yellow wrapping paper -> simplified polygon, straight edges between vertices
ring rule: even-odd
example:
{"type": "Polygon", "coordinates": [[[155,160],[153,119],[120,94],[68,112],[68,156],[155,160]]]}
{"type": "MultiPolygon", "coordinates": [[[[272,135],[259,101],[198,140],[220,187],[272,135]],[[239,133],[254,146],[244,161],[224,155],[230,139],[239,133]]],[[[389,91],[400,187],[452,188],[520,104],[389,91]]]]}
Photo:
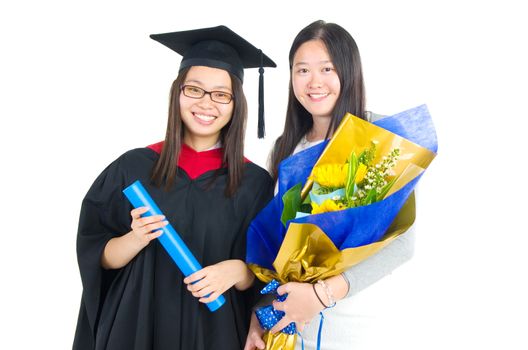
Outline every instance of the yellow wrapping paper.
{"type": "MultiPolygon", "coordinates": [[[[388,154],[393,148],[399,148],[401,152],[399,160],[393,169],[396,174],[404,174],[406,169],[410,166],[423,169],[417,173],[413,171],[414,177],[410,178],[408,175],[400,180],[400,184],[395,187],[400,188],[410,181],[425,170],[437,154],[427,149],[373,124],[347,113],[313,168],[325,164],[345,164],[352,150],[359,152],[370,147],[371,141],[377,141],[377,149],[374,163],[378,162],[382,156],[388,154]]],[[[301,192],[301,197],[305,198],[313,185],[313,181],[308,179],[301,192]]]]}

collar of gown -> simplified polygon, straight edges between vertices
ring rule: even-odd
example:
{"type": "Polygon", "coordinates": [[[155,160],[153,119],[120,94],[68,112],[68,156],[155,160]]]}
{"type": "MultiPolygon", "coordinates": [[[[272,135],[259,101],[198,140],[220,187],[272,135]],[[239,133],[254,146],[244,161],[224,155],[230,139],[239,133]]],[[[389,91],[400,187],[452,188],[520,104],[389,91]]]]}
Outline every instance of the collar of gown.
{"type": "MultiPolygon", "coordinates": [[[[182,144],[182,148],[180,154],[178,162],[178,166],[184,170],[191,179],[195,179],[207,172],[210,171],[219,169],[223,167],[223,148],[218,144],[207,150],[199,152],[193,149],[186,144],[182,144]]],[[[147,146],[150,149],[159,154],[160,154],[163,147],[164,141],[147,146]]],[[[244,157],[245,163],[250,161],[244,157]]]]}

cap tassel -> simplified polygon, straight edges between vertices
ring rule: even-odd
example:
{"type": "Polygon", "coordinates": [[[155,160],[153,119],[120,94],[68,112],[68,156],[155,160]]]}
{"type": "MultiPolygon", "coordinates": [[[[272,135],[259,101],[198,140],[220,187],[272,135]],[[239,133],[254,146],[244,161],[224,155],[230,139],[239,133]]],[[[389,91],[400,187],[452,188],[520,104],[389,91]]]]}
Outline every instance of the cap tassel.
{"type": "Polygon", "coordinates": [[[264,109],[264,79],[263,72],[264,74],[263,61],[263,54],[260,49],[260,55],[261,61],[260,59],[259,77],[259,81],[258,114],[258,138],[264,138],[265,132],[264,109]]]}

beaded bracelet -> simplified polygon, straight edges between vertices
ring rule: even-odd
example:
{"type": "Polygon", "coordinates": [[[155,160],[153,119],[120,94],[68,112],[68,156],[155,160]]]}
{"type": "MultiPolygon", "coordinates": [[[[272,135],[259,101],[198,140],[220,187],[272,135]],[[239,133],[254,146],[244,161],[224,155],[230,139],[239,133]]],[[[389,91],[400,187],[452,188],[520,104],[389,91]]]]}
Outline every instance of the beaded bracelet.
{"type": "Polygon", "coordinates": [[[329,304],[330,305],[326,307],[329,308],[334,307],[336,304],[336,302],[333,296],[333,294],[330,286],[327,284],[322,280],[318,280],[317,283],[321,285],[327,296],[329,304]]]}

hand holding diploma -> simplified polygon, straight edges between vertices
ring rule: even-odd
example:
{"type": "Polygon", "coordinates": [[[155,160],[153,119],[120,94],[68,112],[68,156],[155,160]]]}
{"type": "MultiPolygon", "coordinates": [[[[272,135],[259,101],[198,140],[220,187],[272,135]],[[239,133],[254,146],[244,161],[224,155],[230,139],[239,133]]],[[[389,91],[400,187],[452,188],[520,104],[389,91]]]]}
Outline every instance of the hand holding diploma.
{"type": "Polygon", "coordinates": [[[200,302],[208,303],[220,295],[233,286],[238,290],[244,290],[251,286],[254,280],[254,274],[248,269],[246,264],[241,260],[232,259],[223,261],[213,265],[208,266],[184,279],[184,283],[188,284],[187,289],[191,292],[193,296],[198,297],[200,302]]]}
{"type": "MultiPolygon", "coordinates": [[[[159,231],[153,231],[143,236],[150,238],[157,237],[164,248],[174,261],[184,275],[188,276],[203,269],[179,235],[169,223],[164,226],[160,225],[159,219],[153,219],[142,226],[147,230],[151,224],[153,230],[154,228],[162,230],[163,234],[159,235],[159,231]]],[[[141,218],[157,216],[163,216],[162,212],[148,193],[143,186],[140,181],[137,181],[122,191],[135,208],[145,207],[148,209],[142,214],[140,214],[141,218]]],[[[206,304],[211,311],[215,311],[225,303],[225,298],[220,294],[214,301],[212,295],[206,300],[212,300],[206,304]]],[[[138,211],[142,212],[144,209],[138,211]]]]}
{"type": "Polygon", "coordinates": [[[142,248],[146,246],[151,241],[157,238],[163,234],[163,230],[160,229],[167,225],[168,221],[164,220],[166,216],[160,215],[148,216],[142,217],[141,215],[145,214],[150,208],[144,207],[140,207],[132,210],[131,213],[132,221],[131,226],[133,234],[142,248]]]}

